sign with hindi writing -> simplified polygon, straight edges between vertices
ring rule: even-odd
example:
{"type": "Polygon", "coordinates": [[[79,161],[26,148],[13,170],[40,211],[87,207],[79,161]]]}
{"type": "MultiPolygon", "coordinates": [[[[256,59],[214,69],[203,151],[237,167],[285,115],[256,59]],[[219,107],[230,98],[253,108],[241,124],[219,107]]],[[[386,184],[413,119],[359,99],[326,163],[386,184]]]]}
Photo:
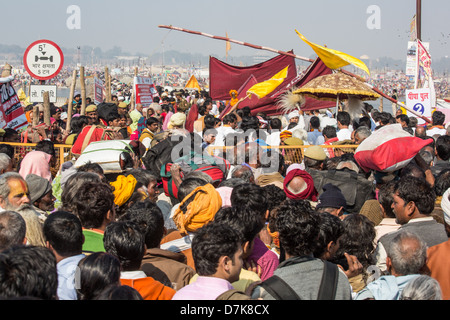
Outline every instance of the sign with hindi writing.
{"type": "Polygon", "coordinates": [[[4,129],[7,128],[11,128],[15,130],[20,131],[26,128],[28,124],[22,105],[16,92],[10,81],[5,83],[0,83],[0,128],[4,129]]]}
{"type": "Polygon", "coordinates": [[[102,80],[96,77],[94,77],[94,103],[97,105],[103,102],[104,98],[104,93],[105,89],[102,80]]]}
{"type": "MultiPolygon", "coordinates": [[[[405,75],[409,77],[414,77],[417,75],[418,69],[418,55],[421,51],[418,52],[419,48],[418,47],[419,45],[417,41],[408,41],[407,55],[406,62],[406,68],[405,75]]],[[[421,50],[422,48],[425,49],[427,53],[429,49],[429,42],[420,42],[421,50]]]]}
{"type": "Polygon", "coordinates": [[[35,102],[40,103],[44,102],[44,92],[48,91],[49,93],[49,97],[50,103],[56,103],[57,99],[57,86],[55,85],[31,85],[30,88],[30,102],[34,103],[35,102]]]}
{"type": "Polygon", "coordinates": [[[135,103],[140,104],[144,107],[149,106],[153,102],[153,98],[159,96],[155,86],[151,77],[134,76],[134,83],[135,103]]]}
{"type": "MultiPolygon", "coordinates": [[[[431,92],[430,88],[424,88],[420,89],[407,90],[405,91],[406,105],[408,108],[425,117],[431,118],[431,92]]],[[[414,114],[408,111],[407,114],[410,117],[416,117],[418,120],[418,124],[424,124],[425,122],[424,120],[418,117],[414,114]]]]}
{"type": "Polygon", "coordinates": [[[61,48],[53,42],[48,40],[38,40],[28,46],[24,54],[23,60],[25,68],[32,78],[43,80],[47,80],[56,76],[62,68],[64,61],[64,57],[61,48]]]}

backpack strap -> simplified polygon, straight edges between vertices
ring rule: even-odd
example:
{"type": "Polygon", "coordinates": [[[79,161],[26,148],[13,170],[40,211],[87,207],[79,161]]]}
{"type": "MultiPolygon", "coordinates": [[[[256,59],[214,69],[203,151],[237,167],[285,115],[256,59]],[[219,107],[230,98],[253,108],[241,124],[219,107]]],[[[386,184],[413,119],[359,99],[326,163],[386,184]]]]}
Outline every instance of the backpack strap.
{"type": "Polygon", "coordinates": [[[260,284],[263,288],[277,300],[301,300],[294,290],[283,280],[279,276],[274,275],[264,281],[260,284]]]}
{"type": "Polygon", "coordinates": [[[335,300],[335,296],[337,287],[338,273],[338,265],[334,264],[324,260],[324,268],[321,282],[318,295],[318,300],[335,300]]]}
{"type": "Polygon", "coordinates": [[[251,298],[241,291],[236,289],[230,289],[219,295],[215,300],[250,300],[251,298]]]}

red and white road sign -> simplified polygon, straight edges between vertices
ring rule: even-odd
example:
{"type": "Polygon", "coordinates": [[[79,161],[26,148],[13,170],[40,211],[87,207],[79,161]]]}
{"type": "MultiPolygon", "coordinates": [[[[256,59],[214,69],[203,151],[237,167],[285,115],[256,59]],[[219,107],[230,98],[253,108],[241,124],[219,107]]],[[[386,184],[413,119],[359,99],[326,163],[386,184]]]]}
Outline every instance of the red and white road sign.
{"type": "Polygon", "coordinates": [[[27,71],[33,78],[41,80],[47,80],[56,76],[62,68],[64,63],[64,57],[61,48],[50,40],[38,40],[29,45],[24,54],[23,63],[24,61],[24,66],[27,71]]]}

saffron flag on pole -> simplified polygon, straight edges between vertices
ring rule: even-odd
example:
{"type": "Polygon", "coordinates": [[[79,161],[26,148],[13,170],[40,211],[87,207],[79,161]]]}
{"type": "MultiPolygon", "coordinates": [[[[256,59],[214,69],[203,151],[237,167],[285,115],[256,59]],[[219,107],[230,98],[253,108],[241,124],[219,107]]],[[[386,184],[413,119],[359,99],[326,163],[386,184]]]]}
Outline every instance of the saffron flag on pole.
{"type": "Polygon", "coordinates": [[[199,84],[197,80],[193,74],[187,82],[185,86],[185,88],[189,88],[196,89],[199,91],[201,91],[200,85],[199,84]]]}
{"type": "MultiPolygon", "coordinates": [[[[228,51],[231,50],[231,45],[230,41],[227,40],[226,43],[226,59],[228,56],[228,51]]],[[[226,37],[228,40],[228,35],[226,32],[226,37]]]]}
{"type": "Polygon", "coordinates": [[[410,24],[410,36],[409,41],[415,41],[417,40],[416,19],[416,15],[414,15],[410,24]]]}
{"type": "Polygon", "coordinates": [[[342,52],[332,49],[321,46],[311,42],[308,40],[301,34],[296,30],[295,30],[299,37],[305,42],[312,47],[312,48],[327,67],[331,69],[338,69],[347,65],[351,64],[365,71],[369,76],[370,74],[368,67],[362,61],[354,57],[342,52]]]}
{"type": "Polygon", "coordinates": [[[290,66],[287,66],[272,77],[269,79],[265,81],[256,84],[247,90],[247,95],[251,95],[251,94],[255,95],[259,98],[263,98],[264,97],[276,89],[284,80],[287,76],[288,68],[290,66]]]}

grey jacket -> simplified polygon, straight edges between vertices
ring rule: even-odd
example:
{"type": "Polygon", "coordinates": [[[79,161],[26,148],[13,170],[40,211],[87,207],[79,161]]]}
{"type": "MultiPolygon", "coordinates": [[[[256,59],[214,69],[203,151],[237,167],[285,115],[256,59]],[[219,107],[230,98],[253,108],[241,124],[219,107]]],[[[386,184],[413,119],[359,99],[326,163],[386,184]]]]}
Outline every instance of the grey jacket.
{"type": "MultiPolygon", "coordinates": [[[[282,262],[274,272],[274,274],[282,279],[292,287],[292,288],[302,300],[317,300],[323,272],[324,264],[322,260],[314,258],[314,259],[300,263],[294,264],[289,264],[290,259],[282,262]]],[[[335,299],[338,300],[351,300],[352,292],[350,284],[346,275],[339,268],[337,288],[335,299]]],[[[272,300],[276,299],[260,286],[257,286],[252,293],[252,299],[262,298],[264,300],[272,300]]]]}
{"type": "Polygon", "coordinates": [[[384,248],[388,248],[390,243],[395,236],[401,231],[409,231],[415,233],[423,239],[429,247],[439,244],[448,240],[444,225],[435,221],[432,217],[426,219],[422,218],[420,219],[414,219],[407,223],[403,225],[396,231],[386,234],[380,238],[379,242],[381,242],[384,248]]]}

